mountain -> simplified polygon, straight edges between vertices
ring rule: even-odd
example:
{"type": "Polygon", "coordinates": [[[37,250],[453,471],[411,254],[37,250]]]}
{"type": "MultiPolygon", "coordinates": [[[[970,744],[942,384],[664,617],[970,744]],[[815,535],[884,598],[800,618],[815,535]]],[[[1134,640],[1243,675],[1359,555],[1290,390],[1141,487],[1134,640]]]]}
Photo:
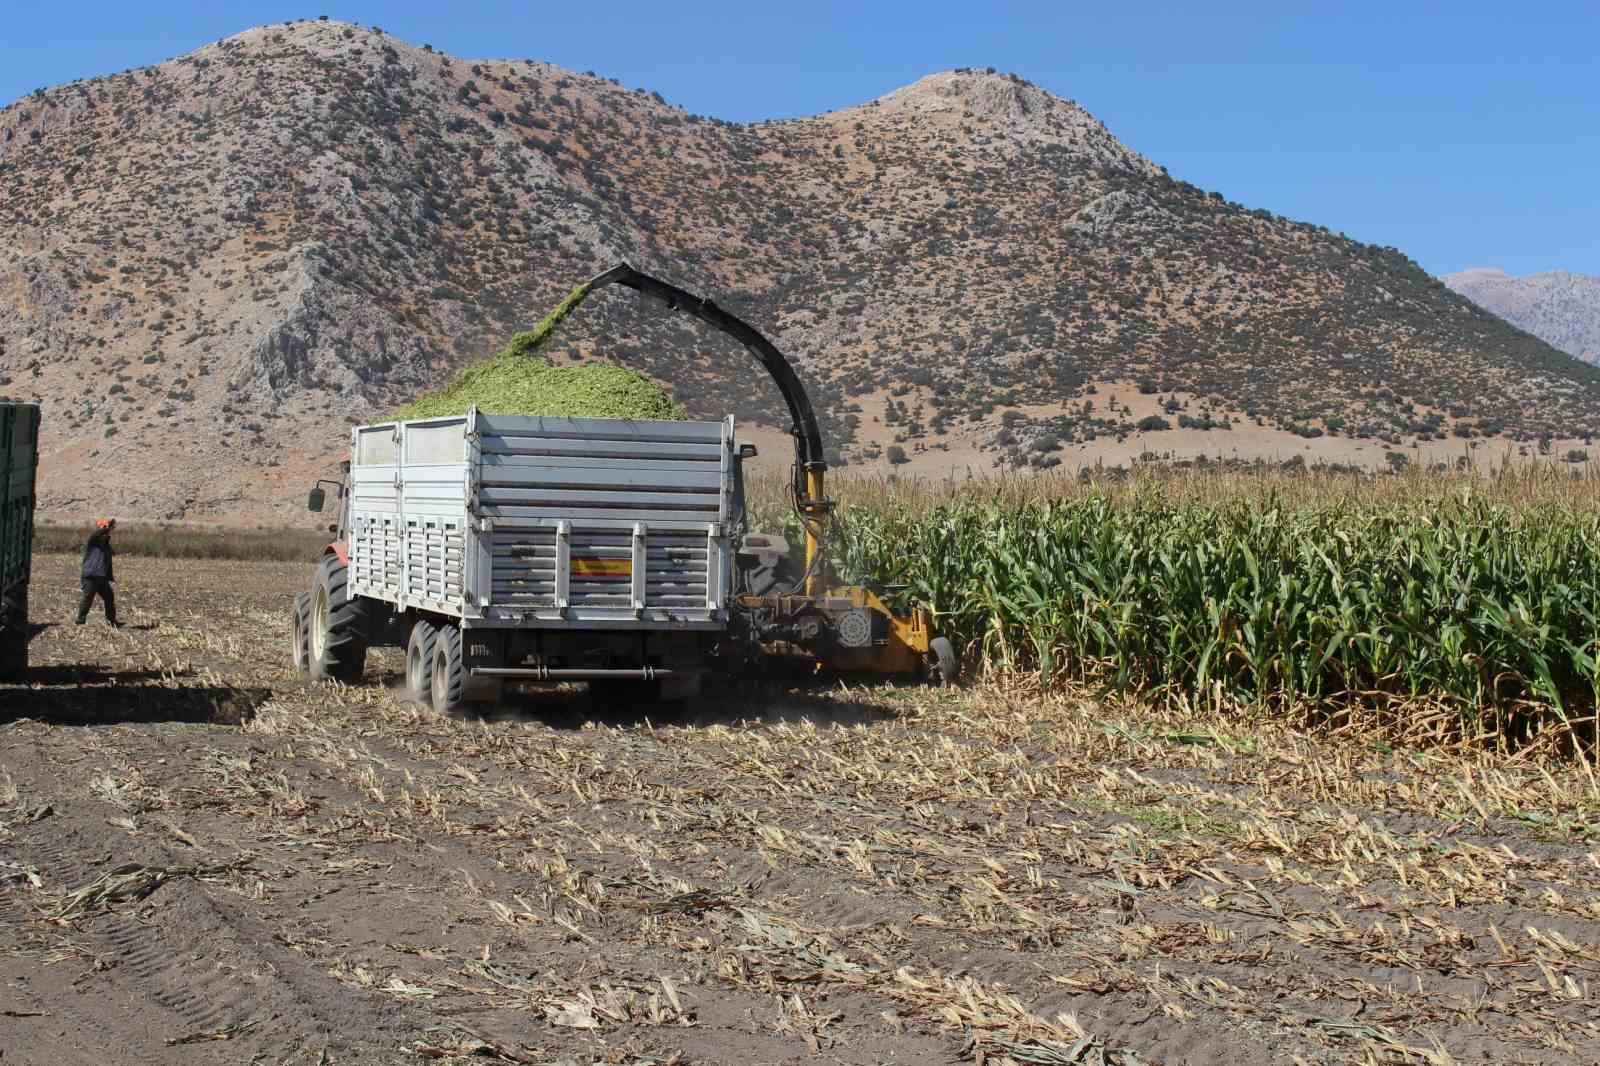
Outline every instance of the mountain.
{"type": "MultiPolygon", "coordinates": [[[[1245,207],[1181,181],[1125,146],[1083,109],[1012,76],[974,69],[939,72],[872,102],[805,119],[737,125],[687,114],[650,93],[531,60],[461,61],[368,27],[303,21],[249,30],[167,63],[38,92],[0,111],[0,391],[46,405],[42,502],[48,517],[96,513],[183,520],[280,521],[295,515],[310,478],[326,473],[356,421],[379,417],[539,319],[574,283],[623,258],[708,294],[761,327],[800,365],[839,460],[880,470],[904,457],[912,470],[1086,462],[1162,450],[1342,456],[1377,464],[1390,448],[1575,437],[1600,431],[1600,373],[1460,298],[1400,253],[1245,207]]],[[[772,440],[785,423],[777,393],[748,355],[626,292],[594,297],[559,339],[563,358],[614,358],[665,382],[696,416],[732,412],[772,440]]]]}
{"type": "Polygon", "coordinates": [[[1517,278],[1497,268],[1473,268],[1442,277],[1446,285],[1485,309],[1567,353],[1590,363],[1600,363],[1600,278],[1556,270],[1517,278]]]}

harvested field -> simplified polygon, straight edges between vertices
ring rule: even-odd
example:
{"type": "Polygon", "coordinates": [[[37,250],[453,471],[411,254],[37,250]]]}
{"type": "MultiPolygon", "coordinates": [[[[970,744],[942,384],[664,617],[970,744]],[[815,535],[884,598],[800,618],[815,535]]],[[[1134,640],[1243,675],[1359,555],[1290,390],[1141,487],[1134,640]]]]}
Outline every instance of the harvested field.
{"type": "MultiPolygon", "coordinates": [[[[1585,770],[1476,752],[1395,750],[1367,736],[1299,735],[1266,718],[1203,716],[990,684],[962,690],[789,691],[707,705],[685,720],[590,723],[582,694],[531,699],[485,720],[444,720],[397,699],[398,653],[375,656],[366,687],[311,687],[286,666],[288,604],[308,565],[129,559],[118,565],[128,630],[53,624],[34,640],[35,686],[0,688],[0,1043],[5,1063],[887,1063],[1590,1063],[1600,1060],[1600,801],[1585,770]]],[[[51,556],[36,565],[36,619],[66,623],[76,592],[75,559],[51,556]]]]}

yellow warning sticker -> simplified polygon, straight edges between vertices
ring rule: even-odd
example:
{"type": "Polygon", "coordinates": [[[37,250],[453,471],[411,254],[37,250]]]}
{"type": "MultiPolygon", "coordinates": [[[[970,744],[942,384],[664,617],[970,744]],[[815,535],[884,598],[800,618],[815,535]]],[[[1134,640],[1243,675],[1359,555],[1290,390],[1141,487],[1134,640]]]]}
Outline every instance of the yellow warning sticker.
{"type": "Polygon", "coordinates": [[[631,578],[631,559],[619,558],[572,557],[571,562],[571,574],[576,577],[614,577],[631,578]]]}

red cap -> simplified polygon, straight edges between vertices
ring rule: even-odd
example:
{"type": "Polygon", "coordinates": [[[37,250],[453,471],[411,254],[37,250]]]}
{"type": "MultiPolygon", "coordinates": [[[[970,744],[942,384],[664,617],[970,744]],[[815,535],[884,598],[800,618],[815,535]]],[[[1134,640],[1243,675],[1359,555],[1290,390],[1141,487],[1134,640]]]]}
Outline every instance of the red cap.
{"type": "Polygon", "coordinates": [[[96,521],[96,528],[100,530],[109,530],[115,526],[115,519],[103,518],[96,521]]]}

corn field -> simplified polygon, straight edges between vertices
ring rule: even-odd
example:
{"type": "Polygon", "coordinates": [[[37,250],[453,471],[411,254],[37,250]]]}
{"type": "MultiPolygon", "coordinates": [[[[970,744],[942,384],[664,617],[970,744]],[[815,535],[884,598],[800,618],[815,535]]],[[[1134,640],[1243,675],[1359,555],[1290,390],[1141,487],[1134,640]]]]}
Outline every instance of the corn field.
{"type": "Polygon", "coordinates": [[[1518,732],[1543,717],[1591,734],[1600,684],[1600,510],[1566,485],[1557,493],[1514,493],[1452,482],[1404,497],[1364,500],[1362,491],[1317,496],[1267,483],[1205,494],[1158,484],[1082,491],[1064,498],[918,498],[885,494],[840,508],[829,546],[841,577],[905,585],[905,594],[933,605],[941,627],[978,665],[1037,672],[1045,682],[1086,681],[1167,698],[1245,704],[1431,708],[1436,720],[1463,734],[1518,732]]]}

